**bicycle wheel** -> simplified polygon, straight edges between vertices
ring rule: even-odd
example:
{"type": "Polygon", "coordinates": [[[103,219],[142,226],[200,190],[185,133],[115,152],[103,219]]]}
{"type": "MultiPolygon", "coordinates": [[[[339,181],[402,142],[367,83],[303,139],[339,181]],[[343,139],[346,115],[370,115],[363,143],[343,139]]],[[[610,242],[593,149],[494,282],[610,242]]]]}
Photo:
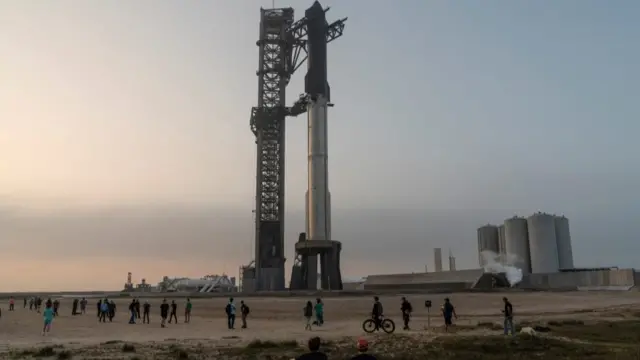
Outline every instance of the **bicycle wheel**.
{"type": "Polygon", "coordinates": [[[372,333],[376,330],[375,321],[372,319],[367,319],[363,322],[362,326],[363,330],[367,333],[372,333]]]}
{"type": "Polygon", "coordinates": [[[381,326],[384,332],[390,334],[394,332],[395,330],[395,323],[390,319],[384,319],[381,324],[381,326]]]}

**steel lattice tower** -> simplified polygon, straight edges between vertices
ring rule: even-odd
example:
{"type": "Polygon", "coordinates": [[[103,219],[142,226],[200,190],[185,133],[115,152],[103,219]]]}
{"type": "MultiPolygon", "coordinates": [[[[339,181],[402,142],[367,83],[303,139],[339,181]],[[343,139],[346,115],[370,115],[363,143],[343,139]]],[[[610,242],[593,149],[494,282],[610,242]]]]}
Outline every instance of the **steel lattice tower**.
{"type": "MultiPolygon", "coordinates": [[[[256,137],[257,153],[255,221],[255,269],[253,290],[285,290],[284,228],[285,204],[285,116],[296,116],[306,111],[306,98],[301,98],[293,107],[286,107],[286,88],[292,75],[306,61],[307,31],[305,17],[294,23],[294,11],[291,7],[279,9],[261,9],[260,37],[256,44],[259,48],[258,91],[258,106],[252,108],[250,123],[251,129],[256,137]]],[[[327,43],[342,35],[345,18],[330,25],[327,31],[327,43]]]]}

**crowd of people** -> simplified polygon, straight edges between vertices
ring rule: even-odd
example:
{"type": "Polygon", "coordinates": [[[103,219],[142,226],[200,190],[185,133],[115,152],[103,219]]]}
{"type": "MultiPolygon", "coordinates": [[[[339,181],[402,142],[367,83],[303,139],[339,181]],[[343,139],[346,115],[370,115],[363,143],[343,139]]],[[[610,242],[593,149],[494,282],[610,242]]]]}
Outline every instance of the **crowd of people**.
{"type": "MultiPolygon", "coordinates": [[[[304,330],[312,330],[312,326],[324,326],[324,305],[321,298],[317,298],[314,304],[308,300],[303,310],[303,315],[306,321],[304,330]]],[[[139,299],[134,298],[128,306],[129,324],[136,324],[141,317],[143,324],[150,324],[151,306],[147,299],[142,305],[139,299]]],[[[42,310],[44,321],[42,332],[43,336],[50,332],[54,318],[59,315],[60,301],[49,298],[44,303],[44,310],[42,310]]],[[[96,304],[98,321],[103,323],[107,321],[112,322],[116,314],[116,302],[107,298],[97,300],[96,304]]],[[[164,298],[160,306],[161,327],[165,328],[167,323],[178,323],[178,305],[174,299],[169,303],[164,298]]],[[[449,298],[446,298],[440,309],[447,333],[453,324],[453,320],[458,318],[455,308],[449,298]]],[[[504,307],[502,311],[504,318],[504,334],[515,334],[513,319],[513,305],[505,296],[503,299],[504,307]]],[[[413,306],[406,298],[402,296],[400,308],[404,325],[403,330],[410,330],[410,323],[413,311],[413,306]]],[[[375,295],[371,315],[375,323],[376,330],[380,329],[384,316],[384,308],[379,298],[375,295]]],[[[225,309],[228,329],[235,329],[236,312],[237,312],[233,297],[230,297],[225,309]]],[[[23,307],[32,311],[41,312],[43,301],[41,297],[37,296],[23,299],[23,307]]],[[[304,360],[324,359],[318,352],[319,342],[318,338],[312,338],[309,342],[309,347],[312,352],[298,359],[304,360]],[[318,347],[315,346],[317,339],[318,347]]],[[[72,315],[86,315],[87,298],[75,298],[72,304],[72,315]]],[[[240,314],[242,322],[242,329],[247,328],[247,319],[251,309],[244,301],[240,301],[240,314]]],[[[190,323],[193,304],[188,297],[184,305],[184,323],[190,323]]],[[[9,311],[15,311],[15,297],[9,297],[9,311]]],[[[358,348],[368,348],[367,341],[363,340],[358,343],[358,348]]],[[[361,354],[357,359],[361,360],[372,359],[361,354]]],[[[426,306],[431,306],[428,300],[426,306]]]]}

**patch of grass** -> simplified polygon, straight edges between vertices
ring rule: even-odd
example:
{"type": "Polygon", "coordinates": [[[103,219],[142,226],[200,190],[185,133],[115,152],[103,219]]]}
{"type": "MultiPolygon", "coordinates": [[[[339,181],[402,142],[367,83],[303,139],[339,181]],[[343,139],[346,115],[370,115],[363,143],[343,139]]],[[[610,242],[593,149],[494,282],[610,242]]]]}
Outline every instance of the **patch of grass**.
{"type": "Polygon", "coordinates": [[[134,345],[132,344],[124,344],[122,347],[122,352],[127,353],[131,353],[136,352],[136,349],[134,345]]]}
{"type": "Polygon", "coordinates": [[[62,360],[71,359],[73,356],[72,352],[67,350],[59,351],[56,357],[58,360],[62,360]]]}
{"type": "Polygon", "coordinates": [[[503,330],[503,325],[497,323],[491,322],[479,322],[477,325],[477,327],[481,328],[485,328],[491,330],[503,330]]]}
{"type": "Polygon", "coordinates": [[[103,342],[102,345],[110,345],[122,343],[124,341],[118,340],[108,340],[110,341],[103,342]]]}
{"type": "Polygon", "coordinates": [[[56,354],[55,349],[51,346],[48,346],[40,348],[32,355],[35,357],[52,357],[56,354]]]}
{"type": "Polygon", "coordinates": [[[284,349],[298,348],[299,346],[298,342],[294,340],[289,340],[276,342],[267,340],[268,341],[264,341],[257,339],[247,344],[246,349],[268,349],[281,348],[279,349],[286,348],[284,349]]]}
{"type": "Polygon", "coordinates": [[[632,345],[637,346],[640,342],[640,322],[636,321],[618,321],[614,322],[598,322],[590,324],[568,322],[564,322],[554,326],[549,322],[551,329],[551,334],[570,338],[593,343],[613,343],[627,346],[632,345]]]}

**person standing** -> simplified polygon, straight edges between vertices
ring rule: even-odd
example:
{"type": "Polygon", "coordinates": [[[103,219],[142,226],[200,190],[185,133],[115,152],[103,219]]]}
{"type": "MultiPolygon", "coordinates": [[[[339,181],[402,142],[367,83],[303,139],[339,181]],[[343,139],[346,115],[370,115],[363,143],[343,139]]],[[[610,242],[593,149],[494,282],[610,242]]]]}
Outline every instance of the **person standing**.
{"type": "Polygon", "coordinates": [[[234,329],[235,320],[236,310],[235,304],[233,302],[234,298],[230,298],[228,303],[225,309],[226,315],[227,313],[228,323],[228,329],[234,329]]]}
{"type": "Polygon", "coordinates": [[[513,307],[507,297],[503,297],[504,306],[504,310],[502,311],[504,315],[504,335],[508,335],[511,331],[511,335],[515,335],[515,331],[513,323],[513,307]]]}
{"type": "Polygon", "coordinates": [[[53,301],[53,304],[54,316],[59,316],[59,312],[58,312],[60,304],[60,301],[57,299],[53,301]]]}
{"type": "Polygon", "coordinates": [[[54,316],[54,311],[51,305],[47,306],[44,311],[43,310],[44,323],[42,334],[44,337],[46,333],[50,332],[54,316]]]}
{"type": "Polygon", "coordinates": [[[75,298],[74,299],[72,305],[72,315],[74,316],[78,313],[77,310],[78,309],[79,299],[75,298]]]}
{"type": "Polygon", "coordinates": [[[137,300],[133,299],[129,306],[130,317],[129,324],[135,324],[136,314],[136,301],[137,300]]]}
{"type": "Polygon", "coordinates": [[[116,311],[116,304],[114,300],[110,300],[112,301],[107,301],[108,305],[108,309],[109,321],[112,322],[114,317],[115,317],[116,311]]]}
{"type": "Polygon", "coordinates": [[[311,327],[312,322],[313,312],[313,305],[311,301],[307,301],[306,305],[304,309],[304,316],[306,320],[305,330],[312,330],[312,325],[311,327]]]}
{"type": "Polygon", "coordinates": [[[243,300],[241,302],[241,309],[240,307],[242,323],[242,328],[245,329],[247,328],[247,317],[249,314],[250,310],[243,300]]]}
{"type": "Polygon", "coordinates": [[[110,312],[110,307],[108,302],[106,299],[103,301],[99,302],[100,307],[99,310],[99,322],[101,322],[105,323],[108,316],[110,312]]]}
{"type": "Polygon", "coordinates": [[[97,317],[100,318],[102,313],[102,299],[99,299],[97,303],[97,317]]]}
{"type": "Polygon", "coordinates": [[[374,296],[374,302],[371,315],[375,323],[375,329],[377,330],[381,327],[383,315],[383,307],[380,301],[378,296],[374,296]]]}
{"type": "Polygon", "coordinates": [[[316,320],[317,326],[322,326],[324,323],[324,305],[321,299],[317,298],[316,300],[315,309],[316,320]]]}
{"type": "Polygon", "coordinates": [[[168,322],[171,323],[173,318],[174,319],[176,324],[178,323],[177,316],[177,305],[175,301],[176,300],[172,300],[171,307],[171,311],[168,322]]]}
{"type": "Polygon", "coordinates": [[[150,305],[148,301],[149,300],[146,300],[143,306],[143,324],[145,323],[149,324],[150,323],[150,319],[149,315],[150,311],[150,305]]]}
{"type": "Polygon", "coordinates": [[[409,330],[409,323],[412,311],[412,306],[410,302],[405,298],[407,297],[402,297],[402,299],[401,310],[404,323],[404,330],[409,330]]]}
{"type": "Polygon", "coordinates": [[[320,351],[321,341],[319,337],[314,337],[308,340],[308,347],[310,352],[302,355],[296,358],[296,360],[328,360],[327,355],[320,351]]]}
{"type": "Polygon", "coordinates": [[[185,307],[185,323],[189,323],[190,321],[192,306],[192,304],[189,297],[187,299],[185,307]]]}
{"type": "Polygon", "coordinates": [[[80,303],[81,314],[86,314],[86,308],[87,302],[86,298],[83,297],[80,303]]]}
{"type": "Polygon", "coordinates": [[[160,307],[161,313],[161,326],[162,328],[166,327],[166,321],[168,316],[169,310],[169,305],[166,300],[167,299],[163,299],[163,301],[160,307]]]}
{"type": "Polygon", "coordinates": [[[27,304],[27,299],[26,296],[23,300],[23,308],[27,309],[26,308],[27,304]]]}
{"type": "Polygon", "coordinates": [[[9,311],[14,311],[15,304],[15,300],[13,296],[11,296],[9,300],[9,311]]]}
{"type": "Polygon", "coordinates": [[[444,320],[445,326],[445,331],[448,332],[450,326],[452,326],[452,319],[454,316],[457,320],[458,317],[456,313],[455,308],[451,303],[449,298],[445,298],[445,301],[442,307],[442,312],[444,320]]]}
{"type": "Polygon", "coordinates": [[[140,301],[141,300],[137,299],[135,301],[135,307],[136,317],[138,320],[141,316],[140,312],[141,314],[140,308],[141,306],[140,301]]]}

